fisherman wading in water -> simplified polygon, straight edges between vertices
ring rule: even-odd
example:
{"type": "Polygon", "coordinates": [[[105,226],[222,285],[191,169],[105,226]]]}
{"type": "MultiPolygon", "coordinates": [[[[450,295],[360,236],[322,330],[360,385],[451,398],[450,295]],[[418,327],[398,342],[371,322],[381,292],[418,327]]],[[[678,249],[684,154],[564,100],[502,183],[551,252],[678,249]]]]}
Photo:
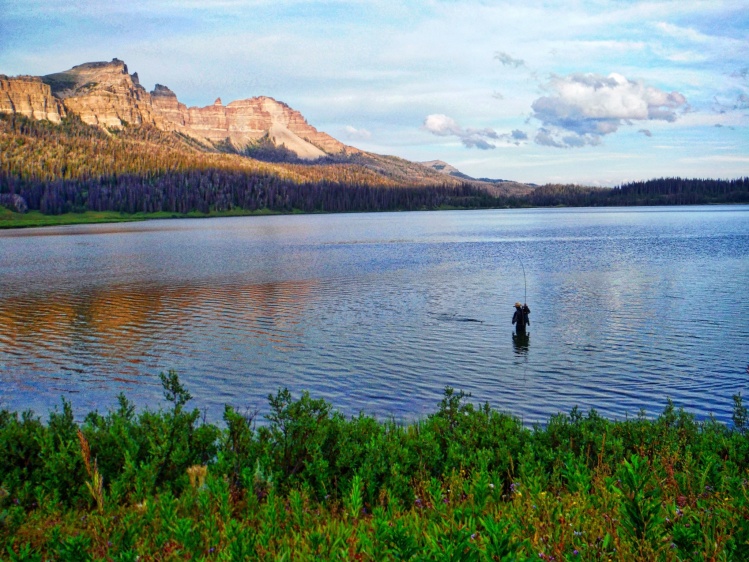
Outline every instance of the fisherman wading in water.
{"type": "Polygon", "coordinates": [[[516,301],[515,306],[515,311],[512,320],[512,324],[516,326],[516,330],[517,334],[525,334],[526,326],[530,325],[529,316],[530,312],[531,312],[527,304],[522,304],[516,301]]]}

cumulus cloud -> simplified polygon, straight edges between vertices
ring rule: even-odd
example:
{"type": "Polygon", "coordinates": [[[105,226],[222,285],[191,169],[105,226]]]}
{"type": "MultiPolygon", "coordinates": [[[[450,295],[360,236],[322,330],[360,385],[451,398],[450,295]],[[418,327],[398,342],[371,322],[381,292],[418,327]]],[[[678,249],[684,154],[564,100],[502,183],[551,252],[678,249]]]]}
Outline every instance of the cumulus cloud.
{"type": "Polygon", "coordinates": [[[347,138],[353,140],[365,140],[371,138],[371,134],[368,130],[364,129],[357,129],[354,127],[349,125],[344,128],[344,132],[347,138]]]}
{"type": "Polygon", "coordinates": [[[490,141],[498,140],[499,136],[495,131],[489,128],[482,129],[464,128],[459,125],[455,120],[443,114],[433,114],[426,117],[423,125],[424,129],[438,136],[457,136],[465,146],[469,148],[475,147],[483,150],[494,149],[495,145],[490,141]]]}
{"type": "Polygon", "coordinates": [[[613,73],[608,76],[593,74],[574,74],[562,77],[553,76],[545,88],[551,94],[537,99],[532,103],[533,117],[541,121],[543,126],[536,135],[535,142],[542,145],[568,148],[600,144],[603,136],[616,132],[621,125],[639,121],[661,120],[671,122],[677,119],[679,110],[687,109],[687,99],[678,92],[667,92],[645,85],[641,82],[630,80],[621,75],[613,73]]]}
{"type": "Polygon", "coordinates": [[[513,57],[507,53],[503,52],[496,52],[494,58],[500,62],[504,66],[511,66],[517,68],[521,66],[525,66],[525,61],[521,59],[517,59],[513,57]]]}
{"type": "Polygon", "coordinates": [[[431,114],[424,120],[423,129],[437,136],[454,136],[460,139],[464,146],[484,150],[494,149],[500,143],[519,145],[528,139],[528,135],[524,132],[517,129],[510,132],[501,134],[490,128],[477,129],[473,128],[464,128],[453,119],[443,114],[431,114]]]}

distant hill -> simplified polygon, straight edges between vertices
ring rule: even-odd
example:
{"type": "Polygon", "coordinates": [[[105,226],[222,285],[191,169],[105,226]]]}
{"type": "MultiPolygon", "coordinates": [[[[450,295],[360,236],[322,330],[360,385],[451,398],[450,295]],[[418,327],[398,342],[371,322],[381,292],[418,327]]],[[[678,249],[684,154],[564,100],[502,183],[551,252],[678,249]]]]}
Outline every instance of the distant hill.
{"type": "Polygon", "coordinates": [[[453,166],[441,160],[433,160],[419,163],[426,167],[448,176],[475,184],[488,191],[496,196],[521,195],[525,195],[531,192],[536,185],[517,182],[510,180],[482,178],[474,178],[462,172],[453,166]]]}

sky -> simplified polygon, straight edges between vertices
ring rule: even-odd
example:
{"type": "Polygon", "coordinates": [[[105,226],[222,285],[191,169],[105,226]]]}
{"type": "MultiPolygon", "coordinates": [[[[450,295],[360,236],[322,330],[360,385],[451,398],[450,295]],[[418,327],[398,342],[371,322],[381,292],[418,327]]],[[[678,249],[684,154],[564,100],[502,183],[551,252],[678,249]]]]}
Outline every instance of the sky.
{"type": "Polygon", "coordinates": [[[443,160],[472,176],[540,183],[576,183],[607,186],[659,177],[737,178],[749,175],[749,0],[593,0],[433,1],[350,0],[344,1],[198,0],[0,0],[0,75],[45,75],[85,62],[121,59],[149,91],[158,83],[169,86],[186,105],[202,106],[262,95],[270,96],[300,111],[312,126],[363,150],[399,156],[414,161],[443,160]]]}

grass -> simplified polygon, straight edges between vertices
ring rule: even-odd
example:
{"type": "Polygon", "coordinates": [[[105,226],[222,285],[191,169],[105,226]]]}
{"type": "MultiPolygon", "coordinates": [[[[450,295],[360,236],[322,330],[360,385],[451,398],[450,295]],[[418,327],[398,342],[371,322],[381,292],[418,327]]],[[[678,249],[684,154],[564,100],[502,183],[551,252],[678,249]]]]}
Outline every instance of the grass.
{"type": "Polygon", "coordinates": [[[403,426],[360,415],[347,420],[328,403],[305,394],[295,399],[286,389],[271,396],[264,426],[227,406],[222,427],[201,423],[199,411],[185,408],[191,397],[174,372],[161,375],[167,409],[137,413],[124,396],[109,413],[89,413],[78,425],[68,403],[50,413],[45,424],[31,413],[0,412],[0,557],[5,560],[541,560],[553,561],[708,560],[748,560],[749,552],[749,438],[746,433],[747,412],[739,395],[734,398],[734,424],[731,428],[710,419],[701,422],[668,402],[661,416],[613,421],[577,410],[552,417],[544,427],[526,428],[515,418],[469,402],[469,395],[447,388],[434,413],[416,423],[403,426]]]}
{"type": "Polygon", "coordinates": [[[39,227],[84,224],[130,222],[157,219],[182,218],[200,218],[242,216],[273,215],[279,213],[266,209],[254,211],[247,211],[239,209],[229,211],[205,213],[197,212],[192,212],[184,214],[166,212],[144,213],[135,213],[131,214],[108,211],[97,212],[93,211],[87,211],[80,213],[67,213],[59,215],[47,215],[35,210],[23,214],[13,212],[0,206],[0,229],[39,227]]]}

